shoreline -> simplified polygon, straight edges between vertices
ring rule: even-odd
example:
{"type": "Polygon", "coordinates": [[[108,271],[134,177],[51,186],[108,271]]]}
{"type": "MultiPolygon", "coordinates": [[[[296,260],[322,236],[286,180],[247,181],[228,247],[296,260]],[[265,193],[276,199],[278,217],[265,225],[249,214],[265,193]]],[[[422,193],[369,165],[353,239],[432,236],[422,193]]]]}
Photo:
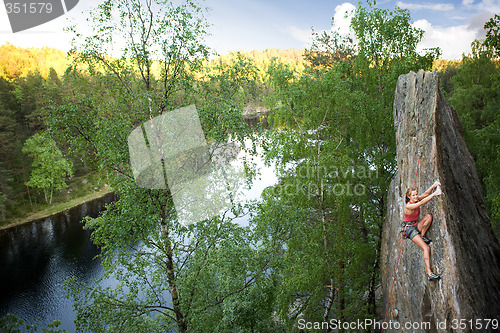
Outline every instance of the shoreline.
{"type": "Polygon", "coordinates": [[[73,199],[67,202],[57,204],[53,207],[50,207],[38,212],[32,213],[22,218],[17,218],[12,221],[0,226],[0,231],[38,220],[50,217],[78,206],[86,202],[101,198],[108,194],[114,191],[108,186],[102,188],[97,191],[88,194],[79,198],[73,199]],[[57,208],[60,204],[61,208],[57,208]],[[55,212],[51,210],[56,209],[55,212]]]}

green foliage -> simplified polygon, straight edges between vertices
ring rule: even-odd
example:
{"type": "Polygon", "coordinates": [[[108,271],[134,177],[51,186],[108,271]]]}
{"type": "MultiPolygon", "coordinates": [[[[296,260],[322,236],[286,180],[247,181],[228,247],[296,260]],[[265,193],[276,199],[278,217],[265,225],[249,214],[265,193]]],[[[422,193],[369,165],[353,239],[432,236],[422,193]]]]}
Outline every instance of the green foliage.
{"type": "MultiPolygon", "coordinates": [[[[33,333],[38,331],[38,325],[29,324],[25,323],[22,319],[15,316],[11,314],[7,314],[6,316],[0,318],[0,330],[5,333],[26,333],[30,332],[33,333]]],[[[45,333],[69,333],[65,330],[61,330],[57,328],[61,325],[60,321],[55,320],[48,324],[46,328],[41,328],[41,331],[45,333]]]]}
{"type": "MultiPolygon", "coordinates": [[[[0,146],[0,171],[1,175],[0,186],[5,197],[4,206],[2,210],[2,220],[6,220],[23,212],[27,212],[33,208],[33,203],[36,203],[36,197],[30,197],[24,184],[28,180],[30,168],[28,159],[22,153],[22,143],[31,136],[44,128],[38,116],[42,109],[48,105],[50,101],[60,102],[62,91],[62,82],[54,69],[47,69],[48,75],[45,79],[35,67],[33,70],[14,80],[10,81],[4,78],[0,78],[0,138],[2,142],[0,146]]],[[[41,52],[39,56],[45,56],[41,52]]]]}
{"type": "Polygon", "coordinates": [[[29,324],[25,324],[23,320],[11,314],[9,314],[3,317],[0,317],[0,327],[2,331],[3,332],[10,333],[33,332],[35,332],[36,329],[34,325],[29,324]]]}
{"type": "Polygon", "coordinates": [[[277,164],[281,181],[274,189],[270,189],[264,197],[264,203],[255,220],[265,239],[272,238],[271,248],[287,248],[277,254],[276,264],[283,277],[277,299],[280,316],[291,327],[299,315],[304,316],[309,320],[323,321],[332,318],[365,318],[368,310],[362,296],[370,283],[371,273],[359,274],[360,267],[373,266],[375,258],[368,254],[376,252],[377,236],[382,223],[380,219],[369,220],[361,214],[368,215],[373,208],[365,201],[372,195],[383,196],[383,192],[377,194],[376,183],[380,181],[375,175],[379,166],[375,166],[368,160],[369,150],[365,148],[366,159],[356,154],[363,142],[367,143],[371,139],[362,139],[370,125],[354,99],[359,92],[352,90],[352,83],[342,79],[341,74],[333,70],[322,72],[319,77],[313,71],[297,74],[279,64],[269,72],[281,105],[271,119],[271,123],[282,130],[270,134],[267,151],[268,159],[277,164]]]}
{"type": "Polygon", "coordinates": [[[439,77],[440,90],[442,91],[444,95],[448,98],[452,96],[454,91],[454,84],[452,79],[457,73],[461,64],[461,61],[451,60],[453,61],[445,60],[436,60],[433,65],[433,69],[438,71],[439,77]]]}
{"type": "Polygon", "coordinates": [[[496,14],[491,19],[484,24],[484,28],[486,31],[486,35],[485,44],[492,50],[493,50],[495,55],[497,59],[500,58],[500,15],[496,14]]]}
{"type": "Polygon", "coordinates": [[[257,70],[257,79],[261,82],[265,83],[268,79],[267,72],[274,59],[279,62],[285,64],[298,71],[303,71],[307,64],[307,59],[304,58],[304,50],[294,49],[267,49],[263,50],[255,50],[249,51],[231,52],[227,54],[219,56],[209,62],[208,67],[217,67],[223,64],[231,64],[240,57],[248,59],[254,63],[257,70]]]}
{"type": "Polygon", "coordinates": [[[393,11],[382,9],[375,7],[376,2],[373,0],[367,0],[366,5],[360,1],[353,17],[351,24],[358,40],[358,50],[360,55],[365,56],[375,63],[378,68],[382,62],[393,58],[416,57],[416,47],[424,35],[424,31],[420,29],[413,27],[409,11],[396,7],[393,11]]]}
{"type": "Polygon", "coordinates": [[[461,65],[453,79],[455,89],[450,101],[457,111],[465,130],[465,136],[468,148],[475,160],[479,176],[482,182],[485,193],[485,202],[496,234],[500,235],[499,197],[500,193],[500,173],[497,167],[500,157],[500,93],[500,69],[498,61],[494,60],[494,52],[488,45],[480,41],[475,41],[472,45],[472,54],[463,57],[461,65]]]}
{"type": "Polygon", "coordinates": [[[269,120],[274,130],[269,135],[266,151],[270,163],[276,164],[280,177],[280,183],[265,193],[254,222],[267,246],[275,250],[273,264],[280,277],[279,289],[277,298],[278,312],[288,329],[292,330],[299,316],[311,321],[328,321],[333,318],[349,321],[376,317],[375,289],[378,282],[378,257],[382,227],[386,210],[387,189],[395,171],[395,142],[392,115],[393,94],[398,76],[411,70],[430,69],[438,52],[435,50],[422,56],[416,53],[416,47],[424,32],[413,27],[408,11],[397,8],[393,11],[376,8],[373,1],[366,4],[360,3],[352,21],[352,29],[358,40],[355,46],[351,40],[334,33],[317,34],[313,48],[306,54],[313,68],[298,72],[286,65],[274,62],[268,71],[274,94],[268,98],[269,107],[274,110],[269,120]]]}
{"type": "Polygon", "coordinates": [[[9,158],[9,154],[16,150],[18,143],[16,139],[16,131],[18,128],[17,123],[13,117],[13,112],[10,110],[3,107],[2,99],[0,102],[0,142],[3,142],[0,146],[0,217],[0,221],[6,220],[7,210],[8,194],[12,194],[13,176],[10,169],[15,166],[9,158]]]}
{"type": "Polygon", "coordinates": [[[269,312],[243,318],[231,309],[235,307],[242,309],[255,303],[264,304],[269,308],[269,290],[255,285],[255,280],[259,279],[266,265],[265,256],[260,256],[248,229],[240,227],[229,219],[201,222],[186,228],[173,219],[165,219],[167,236],[157,221],[164,218],[164,212],[159,209],[171,200],[164,192],[139,189],[131,182],[127,183],[121,182],[120,193],[124,195],[99,218],[87,221],[87,227],[94,230],[91,238],[104,250],[103,263],[106,273],[102,280],[110,279],[119,281],[118,286],[111,288],[96,284],[90,288],[75,280],[68,281],[67,287],[71,295],[77,295],[75,306],[78,312],[77,328],[94,332],[129,330],[141,332],[162,332],[179,329],[168,289],[172,288],[168,261],[172,258],[175,269],[175,289],[180,295],[179,304],[190,331],[229,331],[230,327],[259,326],[265,320],[271,322],[269,312]],[[175,242],[168,242],[164,237],[175,238],[175,242]]]}
{"type": "Polygon", "coordinates": [[[180,5],[175,5],[169,1],[105,1],[94,10],[88,20],[93,30],[90,35],[85,37],[78,33],[76,25],[70,28],[74,35],[72,52],[76,60],[87,65],[91,74],[107,73],[119,81],[120,85],[115,87],[132,99],[127,101],[130,107],[140,109],[150,115],[158,111],[165,112],[173,105],[164,104],[170,102],[172,94],[187,87],[182,86],[191,80],[192,70],[197,70],[201,65],[201,59],[208,57],[208,50],[202,42],[206,32],[206,24],[201,15],[203,10],[190,0],[180,5]],[[153,76],[152,67],[154,61],[158,61],[161,69],[159,76],[153,76]],[[143,101],[143,105],[134,105],[133,101],[143,101]],[[124,44],[120,50],[113,47],[118,44],[124,44]],[[137,99],[139,90],[142,98],[137,99]],[[153,92],[153,85],[159,89],[153,92]]]}
{"type": "Polygon", "coordinates": [[[55,103],[42,110],[42,115],[52,134],[68,143],[71,152],[84,151],[108,177],[110,185],[121,199],[109,206],[99,218],[86,220],[86,228],[92,229],[92,241],[101,248],[105,274],[101,280],[110,278],[119,282],[115,288],[107,288],[100,284],[85,285],[75,280],[68,281],[67,287],[78,314],[76,324],[79,330],[96,332],[131,331],[145,332],[186,331],[229,331],[238,327],[264,327],[272,320],[270,311],[258,311],[255,316],[242,318],[236,311],[256,304],[250,298],[258,295],[257,304],[270,304],[272,289],[259,282],[269,280],[265,273],[267,265],[265,251],[259,249],[250,229],[232,223],[233,216],[243,213],[238,205],[220,217],[185,227],[179,224],[169,190],[151,190],[139,188],[133,179],[127,142],[130,132],[142,123],[177,107],[195,102],[207,137],[211,141],[226,142],[229,137],[242,140],[245,132],[241,111],[253,89],[256,71],[253,64],[244,57],[238,57],[234,62],[222,64],[204,75],[201,61],[208,54],[203,39],[205,28],[202,9],[190,1],[177,5],[163,1],[123,1],[103,2],[90,17],[93,31],[90,36],[80,36],[77,26],[72,30],[76,33],[75,56],[88,66],[89,83],[76,72],[79,62],[64,77],[78,87],[78,92],[64,95],[61,104],[55,103]],[[127,36],[124,49],[112,58],[105,54],[120,36],[127,36]],[[152,69],[153,60],[161,64],[162,72],[156,77],[152,69]],[[196,82],[194,77],[204,77],[196,82]]]}
{"type": "Polygon", "coordinates": [[[0,221],[5,221],[9,214],[9,208],[12,203],[11,199],[16,193],[15,184],[16,186],[16,172],[21,164],[19,159],[21,147],[20,140],[22,132],[16,119],[14,111],[17,107],[15,96],[13,92],[13,85],[3,78],[0,78],[0,169],[0,221]]]}
{"type": "Polygon", "coordinates": [[[258,70],[253,61],[239,53],[233,58],[220,62],[215,66],[207,68],[205,76],[200,79],[196,93],[200,120],[207,140],[226,141],[229,136],[239,137],[240,142],[248,131],[248,129],[241,115],[243,107],[256,98],[257,92],[256,79],[257,81],[258,70]]]}
{"type": "Polygon", "coordinates": [[[27,76],[20,78],[17,83],[15,92],[19,105],[19,112],[15,115],[19,118],[17,120],[21,126],[23,126],[26,133],[33,133],[37,131],[42,130],[42,126],[36,117],[36,113],[43,107],[44,103],[45,81],[38,71],[27,73],[27,76]]]}
{"type": "Polygon", "coordinates": [[[351,27],[358,41],[357,47],[358,57],[355,69],[366,80],[373,80],[374,76],[378,81],[378,89],[379,98],[383,98],[387,104],[391,103],[394,89],[384,89],[384,87],[394,87],[398,76],[403,73],[407,73],[409,69],[431,69],[434,59],[439,57],[440,52],[438,48],[430,49],[423,55],[416,53],[416,47],[423,37],[424,31],[413,26],[409,11],[396,7],[393,11],[385,10],[375,7],[375,1],[369,0],[364,4],[360,1],[351,22],[351,27]]]}
{"type": "Polygon", "coordinates": [[[314,31],[313,32],[313,42],[310,49],[306,50],[304,54],[305,59],[309,62],[310,66],[314,68],[331,68],[345,62],[351,63],[355,58],[355,47],[352,38],[343,36],[341,36],[338,32],[334,31],[329,32],[324,31],[320,34],[314,31]]]}
{"type": "Polygon", "coordinates": [[[24,144],[22,151],[33,159],[32,170],[30,179],[25,185],[42,190],[44,194],[46,202],[52,203],[53,192],[68,187],[65,181],[66,177],[72,177],[72,163],[65,159],[62,153],[57,146],[54,140],[42,133],[38,133],[27,140],[24,144]]]}
{"type": "MultiPolygon", "coordinates": [[[[26,72],[0,63],[9,80],[0,79],[0,211],[6,216],[17,184],[27,182],[15,168],[22,165],[21,143],[39,129],[47,127],[52,138],[62,143],[73,161],[101,169],[120,198],[96,219],[86,219],[86,228],[92,230],[92,241],[101,247],[105,276],[92,286],[70,278],[65,286],[75,301],[78,330],[97,332],[233,331],[270,332],[294,331],[298,317],[323,322],[333,318],[350,321],[376,317],[375,293],[378,281],[381,230],[386,210],[387,187],[395,171],[395,143],[392,114],[393,93],[398,76],[411,70],[430,69],[440,52],[436,48],[419,55],[415,50],[424,32],[413,27],[408,10],[382,10],[372,1],[359,4],[351,24],[358,43],[334,33],[314,33],[315,40],[310,50],[270,50],[227,54],[208,62],[208,48],[203,44],[206,26],[201,7],[190,1],[177,5],[168,1],[106,0],[88,17],[93,33],[85,37],[80,26],[69,29],[75,33],[74,64],[61,78],[58,69],[26,72]],[[244,107],[263,100],[272,111],[269,120],[271,128],[262,144],[268,162],[276,166],[280,182],[264,191],[261,202],[247,208],[237,205],[220,217],[184,227],[178,223],[170,191],[139,189],[132,176],[127,138],[131,131],[144,122],[180,106],[195,104],[207,139],[212,142],[255,140],[240,116],[244,107]],[[231,220],[247,210],[252,216],[249,227],[240,227],[231,220]],[[116,287],[107,287],[109,281],[117,281],[116,287]]],[[[463,120],[468,145],[475,159],[486,191],[486,200],[493,222],[500,219],[500,176],[496,162],[500,157],[498,64],[495,59],[496,17],[487,24],[489,43],[476,42],[473,54],[456,63],[437,64],[443,85],[463,120]]],[[[26,142],[27,152],[45,157],[38,166],[63,165],[62,155],[51,138],[37,135],[26,142]]],[[[250,179],[257,171],[246,165],[250,179]]],[[[31,185],[48,183],[29,180],[31,185]]],[[[49,177],[40,172],[35,178],[49,177]]]]}

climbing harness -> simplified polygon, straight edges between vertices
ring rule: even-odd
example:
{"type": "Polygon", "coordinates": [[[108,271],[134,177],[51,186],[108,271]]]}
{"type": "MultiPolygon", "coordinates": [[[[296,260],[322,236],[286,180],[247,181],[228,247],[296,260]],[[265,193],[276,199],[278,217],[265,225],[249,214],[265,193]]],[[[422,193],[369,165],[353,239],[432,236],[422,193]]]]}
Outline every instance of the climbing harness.
{"type": "Polygon", "coordinates": [[[404,239],[408,239],[409,238],[410,240],[414,238],[417,234],[420,234],[417,227],[418,223],[418,221],[414,221],[416,222],[405,223],[403,222],[402,224],[403,230],[401,231],[403,234],[404,239]]]}
{"type": "MultiPolygon", "coordinates": [[[[406,232],[406,229],[402,231],[404,231],[399,250],[397,262],[395,270],[391,287],[387,304],[384,319],[384,323],[385,323],[390,304],[392,294],[396,277],[401,256],[404,241],[407,237],[406,232]]],[[[421,156],[419,153],[419,160],[418,158],[417,168],[414,181],[413,188],[415,188],[417,175],[418,174],[419,181],[418,192],[419,196],[420,194],[420,168],[421,156]]],[[[384,325],[382,325],[382,328],[381,333],[385,332],[384,331],[384,325]]],[[[418,225],[418,220],[417,222],[413,225],[418,225]]]]}

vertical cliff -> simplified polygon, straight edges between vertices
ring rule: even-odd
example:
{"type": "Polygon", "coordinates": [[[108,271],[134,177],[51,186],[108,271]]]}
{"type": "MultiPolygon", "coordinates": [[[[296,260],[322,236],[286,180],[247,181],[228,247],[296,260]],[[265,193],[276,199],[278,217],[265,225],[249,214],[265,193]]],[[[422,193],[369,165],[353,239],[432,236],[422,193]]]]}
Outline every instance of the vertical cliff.
{"type": "Polygon", "coordinates": [[[394,122],[396,131],[398,172],[391,184],[388,196],[388,214],[384,225],[381,256],[381,277],[383,289],[385,312],[393,279],[401,243],[400,225],[403,219],[404,197],[406,189],[413,186],[419,159],[421,155],[421,193],[430,187],[435,180],[440,180],[444,195],[433,198],[429,203],[423,206],[426,213],[430,213],[435,217],[427,236],[433,240],[431,247],[431,266],[434,272],[441,274],[442,279],[438,281],[427,281],[421,249],[409,239],[402,244],[401,256],[386,318],[402,325],[400,329],[390,329],[385,331],[400,332],[482,332],[495,331],[491,325],[485,330],[486,319],[500,320],[500,248],[485,210],[482,191],[473,160],[465,145],[462,126],[456,112],[448,103],[439,89],[437,72],[417,72],[399,76],[395,93],[394,106],[394,122]],[[405,329],[405,323],[428,322],[426,329],[405,329]]]}

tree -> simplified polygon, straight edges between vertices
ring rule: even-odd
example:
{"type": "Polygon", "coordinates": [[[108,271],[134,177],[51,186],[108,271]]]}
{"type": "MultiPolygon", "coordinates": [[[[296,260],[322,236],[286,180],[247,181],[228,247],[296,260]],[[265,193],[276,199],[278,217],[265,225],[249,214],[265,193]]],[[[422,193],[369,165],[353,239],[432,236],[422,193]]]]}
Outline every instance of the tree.
{"type": "MultiPolygon", "coordinates": [[[[255,222],[264,234],[263,239],[273,239],[269,246],[274,249],[287,248],[277,253],[276,265],[282,278],[278,299],[280,315],[283,319],[291,317],[292,323],[299,314],[312,321],[328,321],[333,318],[344,320],[364,319],[369,312],[364,294],[369,289],[371,273],[366,267],[373,267],[376,256],[379,217],[373,213],[373,196],[380,195],[379,165],[371,157],[369,148],[365,149],[365,157],[359,156],[358,147],[362,126],[367,126],[365,114],[360,112],[362,104],[357,104],[360,92],[351,90],[352,81],[343,79],[343,73],[336,70],[323,71],[318,74],[312,70],[294,74],[282,65],[277,65],[270,74],[280,107],[270,122],[281,130],[270,133],[267,157],[278,165],[281,181],[275,188],[268,191],[255,222]]],[[[365,135],[373,131],[364,128],[365,135]]]]}
{"type": "Polygon", "coordinates": [[[16,112],[17,122],[22,126],[21,128],[26,135],[31,135],[38,131],[43,130],[43,126],[37,117],[37,114],[45,104],[44,94],[46,83],[39,71],[34,71],[19,79],[17,83],[15,93],[19,106],[18,112],[16,112]]]}
{"type": "Polygon", "coordinates": [[[4,109],[2,101],[0,100],[0,157],[0,221],[5,221],[7,214],[7,204],[9,195],[12,195],[13,176],[12,172],[14,155],[14,152],[18,151],[17,142],[15,135],[17,125],[12,116],[12,112],[10,110],[4,109]]]}
{"type": "Polygon", "coordinates": [[[266,193],[263,205],[255,221],[265,235],[264,239],[273,239],[267,244],[277,252],[276,268],[281,278],[278,302],[281,318],[293,326],[289,319],[300,315],[312,321],[328,321],[333,318],[348,321],[376,317],[376,301],[375,292],[378,281],[380,242],[386,207],[387,189],[395,171],[395,144],[392,113],[392,98],[398,76],[412,70],[429,69],[436,54],[432,52],[422,56],[416,53],[416,47],[424,32],[414,28],[408,11],[397,8],[393,11],[377,9],[374,2],[368,0],[367,5],[360,3],[354,14],[351,27],[358,41],[355,45],[335,34],[318,36],[309,58],[314,60],[312,70],[297,72],[282,64],[275,64],[268,72],[275,93],[269,104],[275,111],[269,122],[280,131],[271,132],[268,155],[279,167],[281,183],[266,193]]]}
{"type": "MultiPolygon", "coordinates": [[[[48,128],[56,135],[65,139],[73,150],[85,151],[106,175],[119,197],[99,218],[86,220],[86,228],[91,229],[93,242],[101,247],[105,274],[102,280],[112,278],[119,282],[115,288],[107,288],[99,283],[89,286],[70,279],[67,286],[70,295],[75,298],[77,329],[91,332],[114,331],[163,332],[168,331],[222,331],[235,326],[262,327],[272,323],[270,312],[249,318],[241,319],[229,307],[235,309],[240,300],[258,295],[260,302],[268,304],[271,295],[259,282],[272,283],[267,274],[267,256],[259,247],[249,228],[232,223],[233,218],[242,212],[238,204],[219,216],[187,226],[179,224],[170,190],[140,188],[133,178],[127,141],[131,131],[150,119],[163,115],[179,106],[196,102],[206,139],[213,143],[227,141],[228,137],[241,138],[242,124],[241,112],[248,81],[252,80],[253,67],[244,58],[209,77],[206,85],[193,81],[209,51],[203,43],[206,27],[202,9],[193,2],[147,1],[120,0],[104,2],[95,9],[89,19],[93,32],[88,36],[82,36],[78,27],[71,28],[76,33],[74,55],[77,61],[71,69],[74,73],[83,62],[87,67],[91,83],[86,88],[65,96],[62,105],[53,105],[41,112],[48,128]],[[113,49],[115,53],[105,54],[113,49]]],[[[246,312],[253,303],[247,300],[246,312]]]]}
{"type": "Polygon", "coordinates": [[[65,180],[68,177],[72,177],[72,163],[65,159],[62,153],[57,146],[54,140],[42,133],[38,133],[27,140],[24,144],[22,151],[33,159],[32,170],[30,179],[25,185],[43,190],[46,202],[52,204],[53,194],[54,190],[60,190],[67,187],[65,180]]]}
{"type": "Polygon", "coordinates": [[[5,221],[10,214],[11,209],[15,202],[11,199],[19,193],[24,191],[23,166],[21,150],[22,146],[21,142],[25,140],[25,135],[16,120],[16,111],[18,108],[18,104],[13,92],[15,85],[0,77],[0,189],[1,193],[0,198],[0,219],[5,221]]]}
{"type": "Polygon", "coordinates": [[[0,185],[0,222],[5,221],[7,216],[7,211],[8,195],[11,190],[11,186],[12,179],[9,170],[5,169],[4,165],[0,160],[0,180],[1,178],[0,185]]]}
{"type": "Polygon", "coordinates": [[[490,48],[489,44],[476,39],[472,44],[472,54],[463,57],[457,73],[452,79],[455,88],[454,93],[450,98],[450,104],[455,107],[464,127],[467,146],[475,160],[478,171],[485,193],[485,203],[490,216],[493,227],[497,235],[500,235],[500,172],[496,166],[500,157],[499,151],[500,143],[499,113],[500,105],[500,70],[498,62],[494,59],[496,50],[490,48]]]}
{"type": "Polygon", "coordinates": [[[314,68],[330,68],[343,62],[353,63],[355,56],[355,51],[352,38],[341,35],[336,31],[327,32],[325,31],[320,34],[316,32],[313,32],[313,42],[310,49],[305,49],[304,57],[310,64],[314,68]]]}
{"type": "Polygon", "coordinates": [[[434,69],[438,71],[439,75],[439,81],[440,89],[447,98],[451,97],[454,92],[454,86],[452,78],[455,76],[461,64],[459,60],[444,60],[440,59],[435,61],[434,65],[434,69]]]}
{"type": "Polygon", "coordinates": [[[23,48],[15,46],[9,43],[6,43],[0,46],[0,77],[4,78],[11,82],[14,82],[30,73],[37,71],[41,73],[41,75],[45,77],[49,74],[50,68],[54,68],[61,76],[67,66],[66,53],[60,50],[46,47],[40,49],[30,48],[23,49],[23,48]]]}
{"type": "Polygon", "coordinates": [[[385,86],[390,87],[395,86],[395,78],[409,68],[415,67],[424,69],[431,68],[434,59],[439,58],[440,52],[439,48],[428,49],[424,55],[420,55],[416,51],[417,46],[424,36],[424,30],[413,27],[409,11],[396,7],[393,11],[377,8],[375,0],[367,0],[366,5],[360,1],[351,22],[351,26],[358,42],[357,47],[358,57],[356,67],[366,78],[371,80],[372,75],[366,75],[365,71],[371,72],[370,67],[374,70],[376,75],[379,98],[383,96],[387,103],[392,103],[392,97],[393,89],[384,89],[385,86]]]}
{"type": "Polygon", "coordinates": [[[492,50],[493,50],[495,55],[497,59],[500,58],[500,15],[496,14],[491,19],[484,24],[484,28],[486,31],[485,45],[486,45],[492,50]]]}

